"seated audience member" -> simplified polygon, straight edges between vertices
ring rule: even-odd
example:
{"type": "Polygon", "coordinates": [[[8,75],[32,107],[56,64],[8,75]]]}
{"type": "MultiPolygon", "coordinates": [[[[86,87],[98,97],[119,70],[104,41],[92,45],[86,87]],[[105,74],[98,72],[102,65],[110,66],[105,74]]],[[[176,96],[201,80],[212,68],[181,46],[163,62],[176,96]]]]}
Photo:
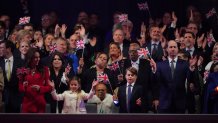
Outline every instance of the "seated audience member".
{"type": "Polygon", "coordinates": [[[107,88],[105,84],[101,83],[100,83],[96,85],[95,90],[95,95],[90,99],[89,99],[87,103],[96,103],[97,105],[97,113],[112,113],[112,110],[114,105],[113,101],[113,97],[112,95],[107,93],[107,88]]]}

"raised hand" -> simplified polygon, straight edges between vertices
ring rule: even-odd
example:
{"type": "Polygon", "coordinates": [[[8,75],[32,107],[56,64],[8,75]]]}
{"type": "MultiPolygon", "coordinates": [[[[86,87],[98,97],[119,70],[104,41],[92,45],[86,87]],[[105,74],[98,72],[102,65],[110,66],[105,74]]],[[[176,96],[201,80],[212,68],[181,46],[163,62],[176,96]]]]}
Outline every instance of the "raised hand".
{"type": "Polygon", "coordinates": [[[202,56],[200,56],[197,62],[197,66],[198,66],[202,65],[203,61],[204,60],[202,56]]]}
{"type": "Polygon", "coordinates": [[[62,37],[65,38],[65,35],[67,28],[66,24],[62,24],[61,29],[60,27],[60,32],[62,37]]]}
{"type": "Polygon", "coordinates": [[[140,106],[141,106],[141,98],[139,98],[136,100],[136,104],[140,106]]]}
{"type": "Polygon", "coordinates": [[[43,44],[43,38],[41,37],[40,39],[36,41],[35,46],[40,47],[38,48],[42,48],[43,44]]]}
{"type": "Polygon", "coordinates": [[[59,37],[60,33],[60,28],[58,24],[56,24],[55,29],[55,37],[59,37]]]}
{"type": "Polygon", "coordinates": [[[161,29],[161,34],[163,34],[163,33],[166,29],[167,26],[165,24],[161,29]]]}
{"type": "Polygon", "coordinates": [[[159,100],[154,100],[152,103],[152,107],[153,105],[155,109],[157,112],[159,104],[159,100]]]}
{"type": "Polygon", "coordinates": [[[150,65],[152,69],[153,72],[156,72],[157,68],[156,62],[151,58],[152,59],[147,59],[150,61],[150,65]]]}
{"type": "Polygon", "coordinates": [[[113,96],[113,100],[116,101],[118,101],[118,99],[117,95],[114,94],[113,96]]]}
{"type": "Polygon", "coordinates": [[[174,10],[172,13],[172,20],[173,24],[176,24],[178,19],[176,16],[174,10]]]}
{"type": "Polygon", "coordinates": [[[205,34],[204,33],[199,37],[197,39],[197,44],[200,48],[203,44],[203,40],[204,41],[205,34]]]}
{"type": "Polygon", "coordinates": [[[92,85],[92,90],[98,83],[98,81],[97,80],[93,80],[92,85]]]}
{"type": "Polygon", "coordinates": [[[146,30],[146,24],[145,26],[144,22],[142,22],[141,27],[141,31],[140,36],[141,38],[145,38],[146,30]]]}
{"type": "Polygon", "coordinates": [[[190,13],[189,21],[192,21],[190,22],[194,21],[193,14],[193,10],[191,8],[190,13]]]}
{"type": "Polygon", "coordinates": [[[70,67],[69,63],[65,69],[65,74],[68,75],[71,69],[71,65],[70,67]]]}
{"type": "Polygon", "coordinates": [[[23,87],[26,88],[28,85],[28,81],[24,81],[23,83],[23,87]]]}
{"type": "MultiPolygon", "coordinates": [[[[176,39],[180,39],[180,35],[178,29],[179,28],[177,28],[174,33],[176,39]]],[[[176,41],[177,43],[177,40],[175,40],[176,41]]],[[[178,43],[179,43],[180,42],[178,42],[178,43]]]]}

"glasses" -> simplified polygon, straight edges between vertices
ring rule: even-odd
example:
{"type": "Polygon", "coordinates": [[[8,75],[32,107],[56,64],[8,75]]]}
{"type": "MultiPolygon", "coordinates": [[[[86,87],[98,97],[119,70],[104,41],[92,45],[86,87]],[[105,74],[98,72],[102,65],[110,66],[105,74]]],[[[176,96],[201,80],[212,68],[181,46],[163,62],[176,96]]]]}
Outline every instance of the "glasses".
{"type": "Polygon", "coordinates": [[[138,51],[136,50],[130,50],[127,52],[132,53],[134,53],[138,51]]]}
{"type": "Polygon", "coordinates": [[[99,91],[105,91],[107,90],[101,89],[96,90],[99,91]]]}

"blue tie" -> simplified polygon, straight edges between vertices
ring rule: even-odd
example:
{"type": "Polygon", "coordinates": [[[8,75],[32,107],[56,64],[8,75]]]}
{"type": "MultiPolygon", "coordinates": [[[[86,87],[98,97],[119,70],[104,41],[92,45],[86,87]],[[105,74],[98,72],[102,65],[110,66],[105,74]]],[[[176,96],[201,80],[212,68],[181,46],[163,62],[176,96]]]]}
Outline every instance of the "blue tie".
{"type": "Polygon", "coordinates": [[[128,94],[127,105],[127,109],[129,113],[130,111],[130,105],[131,93],[131,89],[132,85],[130,83],[128,86],[128,92],[127,96],[128,94]]]}

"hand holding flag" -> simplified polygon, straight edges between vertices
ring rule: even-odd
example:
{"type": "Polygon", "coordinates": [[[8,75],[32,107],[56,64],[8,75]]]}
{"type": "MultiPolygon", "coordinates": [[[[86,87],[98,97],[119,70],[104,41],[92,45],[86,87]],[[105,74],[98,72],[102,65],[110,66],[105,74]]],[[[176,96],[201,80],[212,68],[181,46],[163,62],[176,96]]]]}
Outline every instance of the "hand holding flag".
{"type": "Polygon", "coordinates": [[[57,47],[56,44],[51,45],[53,44],[49,45],[50,50],[50,54],[56,51],[57,47]]]}
{"type": "Polygon", "coordinates": [[[216,12],[215,8],[212,8],[206,15],[206,17],[207,19],[211,17],[215,14],[216,14],[216,12]]]}
{"type": "Polygon", "coordinates": [[[85,47],[85,42],[82,40],[78,40],[77,42],[76,40],[76,45],[77,49],[84,49],[85,47]]]}
{"type": "Polygon", "coordinates": [[[210,46],[213,42],[217,42],[216,41],[212,33],[210,33],[207,37],[207,41],[210,46]]]}
{"type": "Polygon", "coordinates": [[[137,3],[139,10],[142,11],[149,10],[149,8],[147,2],[143,3],[137,3]]]}
{"type": "Polygon", "coordinates": [[[65,74],[68,75],[71,69],[71,65],[70,67],[69,63],[65,69],[65,74]]]}

